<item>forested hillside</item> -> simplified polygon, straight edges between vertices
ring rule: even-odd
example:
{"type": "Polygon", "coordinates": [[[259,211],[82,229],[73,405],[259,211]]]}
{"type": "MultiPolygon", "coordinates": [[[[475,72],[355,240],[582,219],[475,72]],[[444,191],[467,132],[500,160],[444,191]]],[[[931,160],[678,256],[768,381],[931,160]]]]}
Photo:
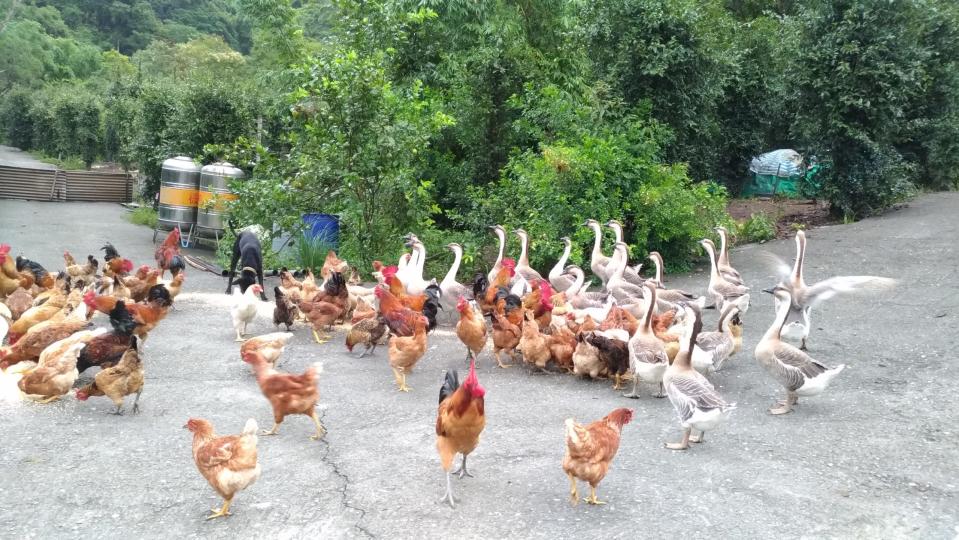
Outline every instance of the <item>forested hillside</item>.
{"type": "Polygon", "coordinates": [[[396,234],[414,229],[436,246],[457,239],[472,253],[490,241],[484,227],[495,221],[530,231],[534,266],[555,258],[557,237],[570,234],[576,241],[574,260],[588,244],[588,232],[577,226],[586,218],[622,218],[635,257],[657,248],[675,266],[697,254],[695,241],[724,219],[724,198],[740,190],[750,157],[773,148],[794,148],[825,163],[825,192],[836,214],[856,218],[875,213],[923,188],[955,188],[959,175],[959,6],[952,0],[557,0],[476,2],[472,0],[214,0],[0,1],[0,127],[6,143],[52,155],[116,161],[145,173],[157,190],[159,162],[180,152],[208,161],[225,157],[250,170],[251,179],[237,186],[245,196],[232,212],[243,221],[295,228],[301,213],[323,209],[343,217],[345,255],[358,262],[394,251],[396,234]]]}

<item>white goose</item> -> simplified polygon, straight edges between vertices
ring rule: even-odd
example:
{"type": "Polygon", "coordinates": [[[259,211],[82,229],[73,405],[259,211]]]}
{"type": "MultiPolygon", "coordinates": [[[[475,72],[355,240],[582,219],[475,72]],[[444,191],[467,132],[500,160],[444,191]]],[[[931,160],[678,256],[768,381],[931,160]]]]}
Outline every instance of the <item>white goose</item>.
{"type": "Polygon", "coordinates": [[[586,291],[585,274],[583,270],[575,265],[570,265],[566,267],[566,271],[573,276],[574,281],[570,288],[565,291],[567,302],[573,307],[577,309],[581,309],[604,306],[610,296],[609,293],[591,292],[586,291]]]}
{"type": "Polygon", "coordinates": [[[775,416],[790,412],[800,396],[813,396],[821,394],[835,377],[846,367],[843,363],[832,369],[816,361],[803,351],[781,340],[782,328],[785,324],[792,302],[789,290],[780,284],[773,288],[764,290],[774,295],[777,301],[777,309],[776,318],[755,349],[755,356],[760,365],[775,379],[784,386],[787,392],[786,398],[768,411],[775,416]]]}
{"type": "Polygon", "coordinates": [[[667,443],[666,447],[673,450],[686,450],[691,442],[698,443],[703,442],[705,431],[711,430],[724,422],[735,408],[735,404],[730,404],[716,391],[711,383],[691,366],[691,356],[694,345],[702,327],[701,313],[698,307],[690,306],[683,335],[680,341],[680,349],[671,365],[666,370],[663,380],[669,399],[677,413],[684,433],[681,441],[677,443],[667,443]],[[699,434],[693,435],[692,430],[698,430],[699,434]]]}
{"type": "Polygon", "coordinates": [[[446,246],[454,253],[454,260],[449,270],[439,285],[442,295],[440,300],[442,308],[452,317],[452,313],[457,309],[459,297],[465,297],[469,293],[466,286],[458,282],[456,278],[461,264],[463,253],[462,247],[457,243],[451,243],[446,246]]]}
{"type": "Polygon", "coordinates": [[[603,234],[600,224],[596,220],[588,219],[584,225],[590,228],[594,234],[594,241],[591,254],[590,267],[592,272],[602,281],[604,286],[609,278],[609,270],[607,267],[611,259],[603,254],[601,246],[603,234]]]}
{"type": "Polygon", "coordinates": [[[714,228],[720,238],[720,248],[717,257],[717,267],[720,273],[729,281],[735,284],[745,284],[740,274],[736,269],[732,267],[729,261],[728,250],[728,232],[725,227],[719,226],[714,228]]]}
{"type": "MultiPolygon", "coordinates": [[[[800,230],[796,235],[797,254],[793,268],[788,277],[784,277],[780,284],[789,291],[791,298],[791,307],[789,318],[801,317],[802,322],[794,321],[787,326],[799,326],[802,332],[801,350],[806,350],[806,344],[811,329],[810,314],[812,308],[840,293],[846,293],[855,292],[866,288],[879,289],[889,288],[895,285],[896,281],[892,279],[874,276],[836,276],[808,286],[805,282],[803,276],[806,246],[806,239],[804,231],[800,230]]],[[[789,268],[779,260],[782,274],[789,268]]],[[[780,299],[777,295],[777,307],[780,299]]]]}
{"type": "Polygon", "coordinates": [[[618,302],[625,303],[631,303],[644,296],[644,287],[627,282],[624,277],[624,272],[627,266],[627,261],[628,245],[622,242],[616,242],[614,245],[614,256],[607,265],[608,275],[606,283],[606,288],[612,296],[614,296],[618,302]]]}
{"type": "Polygon", "coordinates": [[[710,373],[721,370],[724,363],[733,353],[735,348],[735,338],[730,325],[732,319],[739,311],[738,306],[732,303],[728,303],[721,314],[718,324],[718,330],[711,332],[701,332],[698,337],[692,355],[692,367],[701,373],[710,373]]]}
{"type": "MultiPolygon", "coordinates": [[[[645,280],[638,274],[643,265],[641,263],[633,267],[626,266],[622,277],[628,282],[638,286],[642,286],[645,280]]],[[[625,242],[622,223],[617,220],[609,220],[606,225],[608,227],[613,230],[616,243],[625,242]]]]}
{"type": "Polygon", "coordinates": [[[707,292],[715,305],[716,309],[722,310],[726,303],[731,302],[736,304],[740,309],[740,313],[746,313],[749,303],[749,288],[739,284],[735,284],[730,282],[719,273],[716,260],[716,254],[715,247],[712,241],[708,239],[704,239],[699,242],[706,251],[709,257],[710,263],[710,279],[707,288],[707,292]]]}
{"type": "Polygon", "coordinates": [[[676,289],[666,289],[664,286],[664,264],[663,259],[660,253],[656,251],[649,252],[649,259],[653,261],[655,268],[655,278],[650,279],[659,289],[657,293],[659,299],[675,304],[692,302],[698,304],[700,308],[705,307],[705,297],[697,296],[684,290],[676,289]]]}
{"type": "Polygon", "coordinates": [[[567,262],[571,253],[572,242],[569,237],[564,237],[560,239],[564,242],[564,250],[561,257],[549,272],[548,277],[550,283],[555,292],[559,293],[568,290],[575,282],[574,278],[565,271],[567,262]]]}
{"type": "Polygon", "coordinates": [[[656,301],[656,287],[651,283],[647,282],[645,286],[648,288],[649,299],[646,310],[637,330],[628,342],[630,366],[634,376],[632,392],[623,396],[630,398],[638,398],[637,385],[640,380],[646,383],[659,385],[659,393],[653,395],[660,398],[666,397],[663,386],[663,377],[669,364],[668,357],[663,343],[655,334],[652,329],[652,316],[656,301]]]}
{"type": "Polygon", "coordinates": [[[423,243],[417,239],[412,241],[412,246],[414,255],[413,260],[409,265],[411,268],[407,275],[407,280],[403,282],[407,293],[411,295],[416,295],[423,294],[430,283],[424,279],[423,274],[426,257],[426,250],[423,243]]]}
{"type": "Polygon", "coordinates": [[[506,234],[505,230],[502,226],[497,224],[490,227],[497,237],[499,246],[497,258],[491,270],[488,274],[487,277],[490,282],[493,282],[502,267],[502,262],[504,255],[506,240],[506,234]]]}
{"type": "Polygon", "coordinates": [[[516,267],[516,272],[520,274],[527,282],[531,283],[539,281],[543,279],[541,275],[534,269],[530,266],[528,257],[529,241],[529,235],[524,229],[520,228],[513,232],[519,237],[521,245],[521,252],[516,267]]]}

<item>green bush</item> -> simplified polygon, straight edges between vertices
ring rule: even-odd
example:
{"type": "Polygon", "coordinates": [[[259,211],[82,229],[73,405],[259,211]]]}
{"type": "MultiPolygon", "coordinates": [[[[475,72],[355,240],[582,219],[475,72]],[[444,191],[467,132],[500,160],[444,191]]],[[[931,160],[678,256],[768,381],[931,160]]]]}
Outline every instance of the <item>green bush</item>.
{"type": "Polygon", "coordinates": [[[483,201],[474,216],[483,216],[490,223],[474,223],[477,229],[491,223],[500,223],[508,228],[523,227],[530,234],[530,264],[541,271],[549,270],[561,253],[560,237],[569,235],[574,241],[571,260],[588,266],[593,237],[592,232],[582,225],[588,217],[604,223],[611,218],[623,221],[625,240],[631,247],[631,260],[639,259],[652,250],[660,251],[671,269],[685,268],[697,254],[697,241],[710,233],[712,227],[725,222],[725,189],[714,184],[693,184],[687,176],[685,165],[663,165],[658,158],[661,130],[656,124],[633,119],[622,124],[617,132],[598,136],[585,135],[575,141],[543,146],[539,152],[527,152],[512,158],[501,180],[484,192],[474,189],[474,199],[483,201]]]}
{"type": "Polygon", "coordinates": [[[73,92],[64,92],[56,100],[53,105],[53,132],[56,138],[56,149],[58,154],[62,156],[80,156],[88,168],[95,160],[99,152],[101,144],[101,107],[96,97],[86,93],[77,92],[75,88],[73,92]]]}
{"type": "Polygon", "coordinates": [[[35,92],[22,88],[12,89],[5,97],[0,112],[0,124],[3,128],[3,138],[9,145],[25,150],[33,149],[33,133],[30,112],[33,105],[33,97],[35,92]]]}
{"type": "Polygon", "coordinates": [[[746,243],[755,242],[762,242],[776,238],[777,232],[775,222],[765,212],[753,213],[750,218],[743,222],[738,227],[738,231],[736,237],[746,243]]]}
{"type": "Polygon", "coordinates": [[[167,137],[168,128],[176,111],[178,93],[174,85],[161,83],[145,85],[140,95],[140,113],[137,117],[136,126],[136,136],[133,142],[133,157],[138,164],[140,172],[145,179],[142,196],[146,200],[152,200],[159,190],[160,182],[160,172],[162,161],[171,156],[173,150],[167,137]]]}

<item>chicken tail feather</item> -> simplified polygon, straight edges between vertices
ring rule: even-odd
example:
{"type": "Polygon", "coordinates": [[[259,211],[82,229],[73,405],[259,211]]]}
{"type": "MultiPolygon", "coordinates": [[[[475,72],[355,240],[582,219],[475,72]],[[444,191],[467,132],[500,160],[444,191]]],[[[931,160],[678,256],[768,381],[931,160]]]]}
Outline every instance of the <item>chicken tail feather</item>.
{"type": "Polygon", "coordinates": [[[256,435],[258,431],[258,425],[255,419],[251,418],[246,421],[242,434],[246,436],[256,435]]]}

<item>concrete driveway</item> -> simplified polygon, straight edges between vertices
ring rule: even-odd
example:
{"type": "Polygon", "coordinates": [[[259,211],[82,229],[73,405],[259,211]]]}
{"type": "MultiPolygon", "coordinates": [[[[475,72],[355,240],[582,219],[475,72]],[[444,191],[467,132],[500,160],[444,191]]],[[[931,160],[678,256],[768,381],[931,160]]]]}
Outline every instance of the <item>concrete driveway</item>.
{"type": "MultiPolygon", "coordinates": [[[[194,467],[185,421],[191,416],[211,419],[219,434],[237,433],[249,416],[269,428],[272,414],[234,343],[223,279],[191,269],[175,309],[144,345],[147,379],[139,415],[112,416],[105,397],[78,403],[71,395],[50,405],[0,403],[0,421],[4,425],[0,458],[0,529],[6,538],[194,538],[350,538],[366,536],[401,538],[659,538],[954,538],[959,532],[959,405],[957,375],[959,293],[954,239],[959,231],[959,193],[931,194],[883,217],[808,232],[807,279],[812,281],[838,274],[872,274],[900,278],[901,286],[887,295],[837,298],[814,313],[811,355],[828,364],[846,363],[848,367],[824,396],[804,400],[794,413],[774,418],[765,411],[782,391],[754,362],[751,351],[773,318],[772,298],[757,291],[774,281],[762,255],[766,251],[791,261],[792,240],[740,247],[730,257],[754,291],[742,352],[712,379],[721,393],[739,405],[728,424],[685,453],[665,450],[662,443],[680,436],[669,400],[623,398],[605,381],[588,381],[560,375],[530,375],[524,368],[496,369],[487,355],[481,357],[479,377],[487,390],[487,429],[470,462],[475,478],[454,481],[454,491],[462,501],[455,510],[439,503],[444,480],[433,443],[438,389],[448,368],[464,368],[462,348],[448,326],[430,336],[428,353],[408,380],[412,393],[397,393],[383,348],[372,358],[357,359],[345,353],[342,329],[329,344],[316,345],[302,325],[280,368],[295,372],[320,359],[326,366],[320,378],[322,420],[330,432],[320,443],[307,439],[312,429],[308,417],[288,418],[277,437],[260,438],[261,480],[234,500],[232,518],[204,522],[203,517],[219,500],[194,467]],[[591,421],[622,405],[636,408],[635,420],[624,429],[620,452],[598,493],[607,506],[569,506],[567,480],[560,467],[564,451],[563,419],[591,421]]],[[[0,202],[0,241],[56,270],[65,248],[82,257],[110,241],[137,264],[152,262],[151,230],[126,223],[123,209],[113,204],[0,202]]],[[[671,285],[702,291],[707,275],[702,271],[669,279],[671,285]]],[[[251,332],[273,332],[266,304],[251,332]]],[[[707,312],[707,324],[715,324],[716,312],[707,312]]]]}
{"type": "Polygon", "coordinates": [[[22,167],[40,169],[56,169],[54,165],[40,161],[29,154],[17,148],[8,146],[0,145],[0,166],[22,167]]]}

